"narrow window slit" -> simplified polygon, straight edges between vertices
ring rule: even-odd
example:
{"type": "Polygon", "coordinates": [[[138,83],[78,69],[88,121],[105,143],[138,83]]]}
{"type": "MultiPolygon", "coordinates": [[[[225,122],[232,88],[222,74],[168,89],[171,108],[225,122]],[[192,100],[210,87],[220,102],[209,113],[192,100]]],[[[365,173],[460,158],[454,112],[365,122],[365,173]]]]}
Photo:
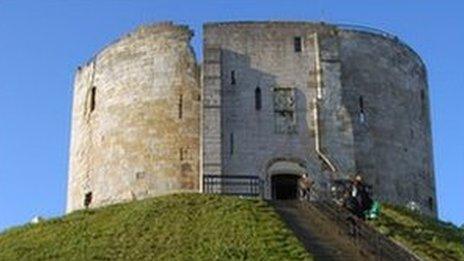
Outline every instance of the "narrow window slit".
{"type": "Polygon", "coordinates": [[[145,175],[145,173],[143,172],[137,172],[136,174],[136,178],[137,180],[144,179],[145,175]]]}
{"type": "Polygon", "coordinates": [[[297,36],[299,37],[294,37],[294,51],[297,52],[301,52],[302,50],[302,41],[301,37],[297,36]]]}
{"type": "Polygon", "coordinates": [[[426,103],[425,90],[421,89],[420,91],[421,107],[421,117],[424,118],[425,118],[427,111],[426,103]]]}
{"type": "Polygon", "coordinates": [[[183,115],[183,96],[181,93],[179,96],[178,111],[178,118],[181,119],[182,119],[183,115]]]}
{"type": "Polygon", "coordinates": [[[364,123],[365,121],[364,103],[363,97],[364,96],[359,96],[359,102],[358,100],[359,106],[359,119],[361,123],[364,123]]]}
{"type": "Polygon", "coordinates": [[[430,197],[428,199],[428,206],[431,211],[435,210],[434,209],[434,204],[433,199],[434,198],[430,197]]]}
{"type": "Polygon", "coordinates": [[[363,96],[359,96],[359,108],[361,113],[364,113],[364,105],[363,96]]]}
{"type": "Polygon", "coordinates": [[[230,78],[231,82],[231,85],[235,85],[236,83],[236,74],[234,70],[232,70],[230,75],[231,79],[230,78]]]}
{"type": "Polygon", "coordinates": [[[234,134],[232,133],[230,133],[230,155],[233,155],[234,153],[234,134]]]}
{"type": "Polygon", "coordinates": [[[255,108],[257,111],[261,110],[262,106],[261,95],[261,91],[260,87],[257,87],[255,90],[255,108]]]}
{"type": "Polygon", "coordinates": [[[89,108],[90,113],[94,111],[96,106],[96,87],[92,87],[90,95],[89,108]]]}

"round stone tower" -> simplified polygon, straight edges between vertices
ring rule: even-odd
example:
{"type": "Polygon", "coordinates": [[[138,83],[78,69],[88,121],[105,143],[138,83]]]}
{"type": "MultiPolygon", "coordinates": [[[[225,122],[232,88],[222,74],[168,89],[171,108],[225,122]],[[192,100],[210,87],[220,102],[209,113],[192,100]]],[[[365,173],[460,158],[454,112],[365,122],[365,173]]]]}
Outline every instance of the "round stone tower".
{"type": "MultiPolygon", "coordinates": [[[[306,172],[316,181],[315,190],[325,195],[334,179],[347,179],[359,171],[373,188],[376,199],[401,205],[413,202],[421,207],[424,213],[437,215],[428,91],[426,68],[418,55],[398,38],[387,33],[369,28],[304,22],[229,22],[205,24],[201,90],[199,72],[189,43],[192,33],[187,27],[164,23],[141,28],[108,46],[76,74],[73,110],[67,211],[83,208],[89,203],[92,207],[179,191],[199,191],[203,174],[259,176],[264,198],[279,199],[296,197],[296,180],[306,172]]],[[[220,193],[232,189],[221,183],[220,193]]]]}
{"type": "Polygon", "coordinates": [[[204,24],[203,100],[203,169],[206,174],[229,175],[246,174],[259,176],[264,183],[264,198],[290,198],[296,196],[296,181],[303,172],[309,173],[315,180],[319,191],[327,191],[329,182],[334,179],[346,179],[361,171],[367,182],[373,185],[375,197],[383,201],[404,205],[412,201],[419,205],[425,213],[436,214],[436,205],[426,68],[418,55],[398,38],[382,31],[361,27],[302,22],[227,22],[204,24]]]}
{"type": "Polygon", "coordinates": [[[342,68],[340,77],[343,87],[341,98],[350,115],[353,137],[356,168],[364,174],[370,184],[374,185],[376,195],[380,200],[402,205],[414,202],[419,205],[424,213],[436,215],[437,211],[436,202],[430,111],[427,76],[425,64],[414,50],[396,37],[382,31],[350,26],[338,26],[339,48],[339,56],[342,68]]]}
{"type": "Polygon", "coordinates": [[[78,70],[75,76],[68,190],[67,212],[83,208],[87,199],[92,207],[179,191],[198,191],[199,181],[200,96],[199,73],[192,48],[189,43],[193,33],[185,26],[178,26],[171,23],[162,23],[149,26],[144,26],[104,48],[87,64],[78,70]]]}

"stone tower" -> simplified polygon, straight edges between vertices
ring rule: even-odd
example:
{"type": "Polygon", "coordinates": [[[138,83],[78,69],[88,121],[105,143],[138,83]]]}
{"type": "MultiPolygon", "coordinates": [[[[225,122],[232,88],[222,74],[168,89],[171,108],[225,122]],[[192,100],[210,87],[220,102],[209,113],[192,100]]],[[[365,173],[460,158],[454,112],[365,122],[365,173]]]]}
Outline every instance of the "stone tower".
{"type": "Polygon", "coordinates": [[[163,23],[140,28],[106,47],[100,52],[86,65],[78,70],[75,78],[69,174],[67,211],[83,208],[84,197],[90,193],[92,197],[92,207],[179,191],[198,191],[199,181],[199,137],[200,97],[199,72],[192,49],[189,43],[193,33],[185,26],[177,26],[170,23],[163,23]]]}
{"type": "Polygon", "coordinates": [[[419,56],[410,48],[395,37],[380,31],[364,28],[302,22],[228,22],[224,23],[209,23],[204,26],[203,98],[203,171],[208,174],[227,175],[246,174],[259,176],[264,184],[264,198],[290,197],[295,196],[296,179],[303,173],[308,173],[316,180],[318,191],[327,191],[329,181],[333,179],[345,179],[359,171],[374,188],[375,196],[381,200],[399,204],[406,204],[412,201],[420,205],[425,213],[436,214],[436,207],[426,69],[419,56]]]}
{"type": "Polygon", "coordinates": [[[68,212],[84,207],[85,194],[92,194],[92,207],[179,191],[199,191],[203,174],[228,175],[251,175],[259,177],[264,188],[263,198],[295,197],[296,179],[306,172],[316,181],[316,189],[322,193],[328,192],[332,179],[345,179],[359,171],[373,187],[376,197],[382,201],[403,205],[413,201],[427,214],[437,215],[426,68],[420,58],[412,49],[395,37],[384,32],[366,28],[304,22],[225,22],[204,24],[203,59],[201,78],[189,43],[192,33],[187,27],[166,23],[143,27],[107,47],[76,73],[73,114],[68,197],[68,212]]]}

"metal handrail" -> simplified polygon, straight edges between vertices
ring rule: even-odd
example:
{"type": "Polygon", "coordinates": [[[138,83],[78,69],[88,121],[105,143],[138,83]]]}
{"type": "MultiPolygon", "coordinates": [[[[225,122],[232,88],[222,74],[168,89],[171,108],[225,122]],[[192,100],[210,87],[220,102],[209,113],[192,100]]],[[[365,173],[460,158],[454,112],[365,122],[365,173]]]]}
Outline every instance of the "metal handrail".
{"type": "Polygon", "coordinates": [[[339,23],[341,24],[334,24],[334,26],[340,29],[348,31],[368,33],[381,36],[394,41],[400,44],[406,48],[417,57],[417,59],[421,65],[425,68],[425,64],[418,53],[411,47],[397,36],[391,33],[384,30],[378,29],[363,25],[347,24],[339,23]]]}
{"type": "Polygon", "coordinates": [[[335,24],[336,27],[346,30],[356,31],[367,32],[369,33],[381,35],[385,37],[389,38],[393,40],[399,40],[399,38],[391,33],[388,32],[383,30],[367,26],[363,25],[346,24],[340,23],[342,24],[335,24]]]}
{"type": "Polygon", "coordinates": [[[250,197],[258,197],[262,196],[263,190],[263,186],[262,181],[259,176],[253,175],[222,175],[204,174],[202,180],[203,181],[202,188],[203,193],[210,194],[215,194],[230,195],[250,197]]]}

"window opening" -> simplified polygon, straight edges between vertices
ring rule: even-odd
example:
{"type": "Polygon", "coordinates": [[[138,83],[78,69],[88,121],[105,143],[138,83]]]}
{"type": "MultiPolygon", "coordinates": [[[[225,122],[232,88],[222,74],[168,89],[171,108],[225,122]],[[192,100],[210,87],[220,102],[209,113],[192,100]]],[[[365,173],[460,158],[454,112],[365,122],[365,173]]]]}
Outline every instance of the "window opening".
{"type": "Polygon", "coordinates": [[[426,114],[427,109],[426,107],[425,92],[423,89],[420,91],[421,105],[421,117],[424,118],[426,114]]]}
{"type": "Polygon", "coordinates": [[[294,37],[294,51],[297,52],[301,52],[302,50],[302,41],[301,37],[294,37]]]}
{"type": "Polygon", "coordinates": [[[234,134],[232,133],[230,133],[230,155],[233,155],[234,153],[234,134]]]}
{"type": "Polygon", "coordinates": [[[87,208],[89,207],[92,201],[92,192],[87,192],[86,194],[85,192],[84,199],[84,207],[87,208]]]}
{"type": "Polygon", "coordinates": [[[262,105],[261,94],[261,90],[260,87],[257,87],[255,90],[255,109],[259,111],[260,109],[261,111],[262,105]]]}
{"type": "Polygon", "coordinates": [[[178,110],[178,118],[181,119],[182,119],[183,113],[183,95],[181,94],[179,95],[178,110]]]}
{"type": "Polygon", "coordinates": [[[430,197],[428,199],[428,206],[431,211],[435,210],[434,209],[434,204],[433,199],[434,198],[430,197]]]}
{"type": "Polygon", "coordinates": [[[358,100],[359,106],[359,119],[361,123],[364,123],[365,121],[364,103],[363,97],[364,96],[359,96],[359,102],[358,100]]]}
{"type": "Polygon", "coordinates": [[[230,75],[231,79],[230,78],[231,82],[231,85],[235,85],[236,83],[236,74],[234,70],[232,70],[230,75]]]}
{"type": "Polygon", "coordinates": [[[145,177],[145,173],[143,172],[137,172],[136,175],[136,179],[139,180],[144,178],[145,177]]]}
{"type": "Polygon", "coordinates": [[[363,96],[359,96],[359,108],[361,113],[364,113],[364,103],[363,96]]]}
{"type": "Polygon", "coordinates": [[[96,104],[96,87],[92,87],[91,91],[90,96],[89,106],[90,112],[93,112],[95,108],[96,104]]]}

